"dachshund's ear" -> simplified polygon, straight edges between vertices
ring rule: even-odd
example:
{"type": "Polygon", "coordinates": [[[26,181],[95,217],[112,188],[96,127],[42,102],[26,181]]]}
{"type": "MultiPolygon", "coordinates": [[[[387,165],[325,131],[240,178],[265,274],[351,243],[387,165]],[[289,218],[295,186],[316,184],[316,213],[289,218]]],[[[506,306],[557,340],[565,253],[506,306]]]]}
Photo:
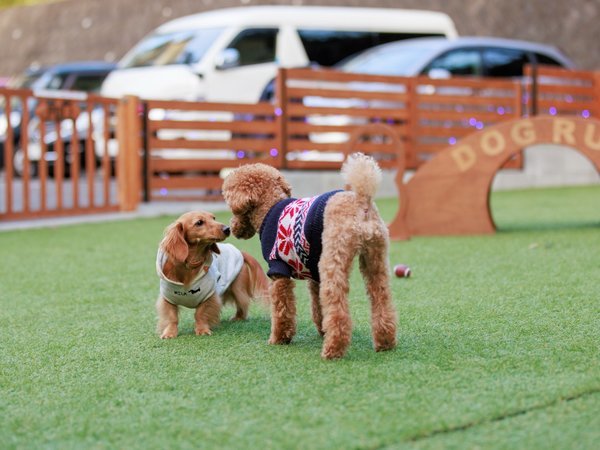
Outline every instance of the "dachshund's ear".
{"type": "Polygon", "coordinates": [[[210,246],[210,250],[216,254],[220,254],[220,250],[217,244],[215,243],[214,243],[210,246]]]}
{"type": "Polygon", "coordinates": [[[164,237],[161,243],[161,246],[164,252],[175,260],[181,262],[185,261],[188,255],[188,245],[185,240],[183,223],[179,222],[175,222],[167,227],[164,237]]]}

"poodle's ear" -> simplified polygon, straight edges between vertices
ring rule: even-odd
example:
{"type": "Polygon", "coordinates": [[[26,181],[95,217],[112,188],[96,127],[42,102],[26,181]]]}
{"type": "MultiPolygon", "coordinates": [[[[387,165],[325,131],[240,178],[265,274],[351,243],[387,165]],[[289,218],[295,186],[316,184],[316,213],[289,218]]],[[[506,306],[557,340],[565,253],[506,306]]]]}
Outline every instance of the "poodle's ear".
{"type": "Polygon", "coordinates": [[[213,253],[218,254],[220,254],[220,250],[217,244],[216,243],[212,243],[214,244],[211,244],[210,249],[213,253]]]}
{"type": "Polygon", "coordinates": [[[277,180],[278,181],[281,188],[288,198],[291,197],[291,187],[289,183],[287,181],[280,173],[277,180]]]}
{"type": "Polygon", "coordinates": [[[255,201],[252,194],[247,192],[241,192],[241,190],[237,190],[233,192],[224,191],[224,197],[232,212],[237,215],[245,214],[245,213],[253,208],[256,202],[255,201]]]}
{"type": "Polygon", "coordinates": [[[188,255],[188,245],[185,240],[183,223],[179,222],[175,222],[167,227],[164,237],[161,243],[161,246],[164,252],[175,260],[181,262],[185,261],[188,255]]]}

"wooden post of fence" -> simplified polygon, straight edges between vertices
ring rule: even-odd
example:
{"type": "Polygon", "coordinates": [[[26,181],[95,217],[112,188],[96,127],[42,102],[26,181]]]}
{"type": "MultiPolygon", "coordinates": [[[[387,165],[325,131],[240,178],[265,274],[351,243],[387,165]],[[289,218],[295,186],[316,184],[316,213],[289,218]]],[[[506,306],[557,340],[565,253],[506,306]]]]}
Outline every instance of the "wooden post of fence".
{"type": "Polygon", "coordinates": [[[600,119],[600,71],[593,72],[594,80],[593,78],[594,88],[594,95],[593,108],[590,112],[593,118],[600,119]]]}
{"type": "Polygon", "coordinates": [[[275,112],[277,127],[277,135],[276,139],[278,151],[277,157],[272,159],[277,162],[276,168],[285,168],[287,149],[287,142],[288,138],[287,133],[287,120],[288,122],[287,111],[288,102],[287,93],[287,70],[280,68],[276,77],[274,93],[275,97],[275,112]]]}
{"type": "Polygon", "coordinates": [[[407,131],[408,137],[403,144],[404,144],[404,148],[403,155],[405,159],[405,168],[413,169],[417,169],[419,165],[419,161],[417,153],[418,148],[417,141],[419,122],[418,96],[417,89],[418,82],[416,77],[411,77],[406,83],[407,104],[408,116],[407,131]]]}
{"type": "Polygon", "coordinates": [[[117,180],[119,207],[121,211],[132,211],[136,210],[140,200],[141,186],[141,168],[140,159],[141,137],[141,130],[139,114],[140,100],[134,96],[126,96],[120,100],[117,111],[117,137],[119,149],[116,162],[117,166],[117,180]]]}

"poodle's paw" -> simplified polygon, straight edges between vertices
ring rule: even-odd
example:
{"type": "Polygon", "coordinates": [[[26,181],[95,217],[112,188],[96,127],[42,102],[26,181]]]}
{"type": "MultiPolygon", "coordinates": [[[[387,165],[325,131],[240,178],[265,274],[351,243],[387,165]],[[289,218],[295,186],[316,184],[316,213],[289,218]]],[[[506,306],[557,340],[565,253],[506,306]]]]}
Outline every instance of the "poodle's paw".
{"type": "Polygon", "coordinates": [[[331,346],[325,346],[321,352],[321,356],[323,359],[330,360],[342,358],[345,354],[346,349],[344,348],[337,347],[331,346]]]}
{"type": "Polygon", "coordinates": [[[391,335],[386,338],[382,337],[380,337],[374,341],[374,347],[376,352],[385,351],[391,350],[396,347],[396,340],[394,335],[391,335]]]}
{"type": "Polygon", "coordinates": [[[284,336],[275,336],[271,335],[268,341],[268,344],[273,345],[286,345],[291,343],[292,339],[292,337],[284,336]]]}
{"type": "Polygon", "coordinates": [[[210,336],[208,335],[212,335],[211,329],[205,326],[197,326],[195,329],[195,334],[198,336],[205,335],[210,336]]]}

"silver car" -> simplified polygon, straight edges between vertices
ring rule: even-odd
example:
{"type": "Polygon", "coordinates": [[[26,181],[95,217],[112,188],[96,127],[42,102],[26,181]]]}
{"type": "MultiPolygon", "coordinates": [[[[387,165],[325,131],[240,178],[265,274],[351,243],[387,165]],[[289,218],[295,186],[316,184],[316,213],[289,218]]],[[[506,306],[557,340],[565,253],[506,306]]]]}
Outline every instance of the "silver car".
{"type": "Polygon", "coordinates": [[[487,37],[459,37],[454,39],[436,38],[410,39],[377,46],[349,58],[339,63],[336,69],[346,72],[398,76],[406,76],[427,75],[433,78],[448,78],[452,76],[473,76],[510,78],[523,76],[523,67],[527,64],[535,64],[552,65],[567,68],[575,68],[573,62],[560,51],[553,46],[526,41],[487,37]]]}

